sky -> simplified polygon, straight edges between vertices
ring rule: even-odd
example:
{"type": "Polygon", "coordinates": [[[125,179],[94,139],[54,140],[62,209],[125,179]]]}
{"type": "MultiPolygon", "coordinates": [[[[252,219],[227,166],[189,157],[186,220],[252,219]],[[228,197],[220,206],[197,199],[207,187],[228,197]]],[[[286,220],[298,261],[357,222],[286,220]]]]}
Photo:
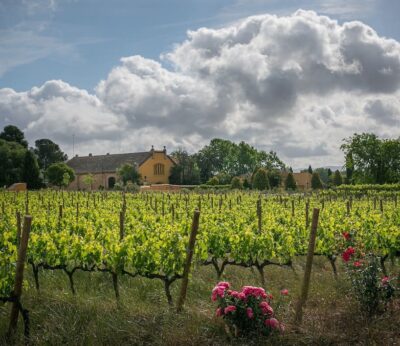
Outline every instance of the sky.
{"type": "Polygon", "coordinates": [[[400,22],[397,17],[400,12],[399,0],[153,0],[0,0],[0,128],[12,124],[22,128],[31,145],[39,138],[49,138],[57,142],[68,155],[81,155],[143,151],[164,146],[170,151],[182,147],[193,153],[215,137],[247,142],[262,150],[273,150],[289,165],[295,167],[343,165],[343,153],[339,150],[342,140],[357,132],[373,132],[386,139],[400,136],[400,22]]]}

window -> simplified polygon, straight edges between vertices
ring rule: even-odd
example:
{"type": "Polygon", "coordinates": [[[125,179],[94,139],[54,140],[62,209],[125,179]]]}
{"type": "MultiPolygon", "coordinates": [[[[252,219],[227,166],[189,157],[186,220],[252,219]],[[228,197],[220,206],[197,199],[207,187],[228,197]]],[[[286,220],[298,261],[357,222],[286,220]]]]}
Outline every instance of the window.
{"type": "Polygon", "coordinates": [[[154,175],[164,175],[164,165],[160,163],[158,163],[154,165],[154,175]]]}

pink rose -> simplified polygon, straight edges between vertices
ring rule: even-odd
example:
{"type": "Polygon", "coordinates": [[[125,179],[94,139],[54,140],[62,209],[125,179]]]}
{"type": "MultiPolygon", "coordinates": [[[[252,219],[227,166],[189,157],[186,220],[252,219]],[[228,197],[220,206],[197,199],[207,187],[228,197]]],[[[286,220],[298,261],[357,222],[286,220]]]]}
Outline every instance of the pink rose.
{"type": "Polygon", "coordinates": [[[240,300],[245,300],[246,299],[246,295],[242,292],[240,292],[239,294],[238,292],[237,298],[242,299],[240,300]]]}
{"type": "Polygon", "coordinates": [[[268,315],[273,315],[274,312],[273,309],[267,302],[264,301],[259,304],[259,305],[261,309],[263,314],[268,315]]]}
{"type": "Polygon", "coordinates": [[[222,308],[218,308],[217,310],[216,308],[216,316],[219,317],[223,315],[223,309],[222,308]]]}
{"type": "Polygon", "coordinates": [[[356,261],[353,263],[354,267],[359,267],[363,264],[359,261],[356,261]]]}
{"type": "Polygon", "coordinates": [[[389,277],[387,276],[383,277],[381,280],[381,284],[385,286],[389,283],[389,277]]]}
{"type": "Polygon", "coordinates": [[[287,296],[289,293],[288,289],[283,289],[280,291],[281,295],[283,295],[287,296]]]}
{"type": "Polygon", "coordinates": [[[230,286],[229,282],[220,282],[216,285],[219,286],[226,288],[224,289],[229,289],[230,287],[230,286]]]}
{"type": "Polygon", "coordinates": [[[224,298],[225,288],[222,286],[217,286],[213,289],[212,294],[212,298],[211,296],[212,301],[216,301],[218,297],[224,298]]]}
{"type": "Polygon", "coordinates": [[[264,323],[266,326],[272,329],[276,329],[280,327],[280,325],[277,319],[273,318],[268,318],[270,319],[266,319],[264,323]]]}
{"type": "Polygon", "coordinates": [[[246,310],[247,316],[250,320],[251,319],[254,317],[254,313],[252,309],[253,308],[248,307],[246,310]]]}
{"type": "Polygon", "coordinates": [[[236,311],[236,306],[230,305],[228,306],[224,309],[224,313],[225,315],[229,313],[229,312],[233,312],[236,311]]]}

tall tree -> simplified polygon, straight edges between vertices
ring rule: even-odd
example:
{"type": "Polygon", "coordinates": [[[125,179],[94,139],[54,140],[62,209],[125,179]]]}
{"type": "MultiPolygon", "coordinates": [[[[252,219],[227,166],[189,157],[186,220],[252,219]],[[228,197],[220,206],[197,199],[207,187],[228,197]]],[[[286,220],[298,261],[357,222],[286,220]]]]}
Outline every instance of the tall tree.
{"type": "Polygon", "coordinates": [[[179,149],[171,153],[171,155],[177,164],[171,168],[171,174],[169,178],[170,183],[174,184],[185,185],[195,185],[200,183],[200,171],[198,167],[194,156],[187,153],[189,152],[182,149],[179,149]]]}
{"type": "Polygon", "coordinates": [[[28,150],[26,150],[24,158],[22,174],[22,180],[27,183],[27,187],[30,189],[36,189],[41,187],[40,171],[39,168],[36,158],[32,151],[28,150]]]}
{"type": "Polygon", "coordinates": [[[319,175],[317,172],[315,172],[312,174],[311,185],[312,189],[322,189],[323,187],[323,185],[319,175]]]}
{"type": "Polygon", "coordinates": [[[14,141],[10,142],[0,139],[0,187],[8,186],[14,183],[22,181],[22,177],[23,165],[25,154],[27,150],[20,144],[14,141]]]}
{"type": "Polygon", "coordinates": [[[361,134],[356,134],[344,140],[344,144],[340,147],[344,152],[346,160],[346,167],[351,174],[351,178],[357,183],[375,183],[379,184],[388,183],[394,183],[400,181],[400,138],[396,139],[379,139],[375,134],[369,133],[363,133],[361,134]]]}
{"type": "Polygon", "coordinates": [[[336,170],[334,173],[333,181],[333,185],[338,186],[342,185],[343,183],[342,175],[341,174],[339,170],[336,170]]]}
{"type": "Polygon", "coordinates": [[[60,146],[49,139],[40,139],[35,141],[35,145],[34,152],[37,156],[38,162],[40,168],[45,171],[51,164],[59,162],[63,162],[67,160],[67,155],[61,151],[60,146]]]}
{"type": "Polygon", "coordinates": [[[25,139],[24,133],[17,127],[13,125],[7,125],[9,126],[5,126],[3,130],[0,134],[0,139],[2,139],[9,142],[14,142],[18,143],[24,147],[26,148],[28,147],[28,143],[25,139]]]}
{"type": "Polygon", "coordinates": [[[310,164],[307,171],[311,174],[313,173],[313,170],[310,164]]]}
{"type": "Polygon", "coordinates": [[[297,186],[296,182],[294,178],[293,173],[289,172],[286,178],[285,183],[285,189],[288,190],[296,190],[297,186]]]}

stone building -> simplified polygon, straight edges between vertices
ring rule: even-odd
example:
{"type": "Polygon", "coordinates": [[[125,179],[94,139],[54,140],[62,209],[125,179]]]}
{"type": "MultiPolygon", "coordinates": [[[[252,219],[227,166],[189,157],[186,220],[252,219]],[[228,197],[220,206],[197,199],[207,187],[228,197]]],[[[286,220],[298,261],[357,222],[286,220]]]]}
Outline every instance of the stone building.
{"type": "Polygon", "coordinates": [[[67,162],[67,165],[71,167],[75,172],[76,177],[74,181],[69,185],[68,189],[73,190],[83,190],[91,189],[95,190],[103,188],[106,189],[112,189],[119,178],[116,170],[126,163],[136,166],[138,171],[141,175],[144,184],[166,184],[169,182],[170,170],[176,164],[173,158],[167,155],[166,148],[160,151],[156,150],[152,147],[151,151],[143,152],[120,154],[115,154],[80,156],[77,155],[67,162]],[[93,182],[91,188],[84,183],[85,177],[90,174],[93,176],[93,182]]]}

